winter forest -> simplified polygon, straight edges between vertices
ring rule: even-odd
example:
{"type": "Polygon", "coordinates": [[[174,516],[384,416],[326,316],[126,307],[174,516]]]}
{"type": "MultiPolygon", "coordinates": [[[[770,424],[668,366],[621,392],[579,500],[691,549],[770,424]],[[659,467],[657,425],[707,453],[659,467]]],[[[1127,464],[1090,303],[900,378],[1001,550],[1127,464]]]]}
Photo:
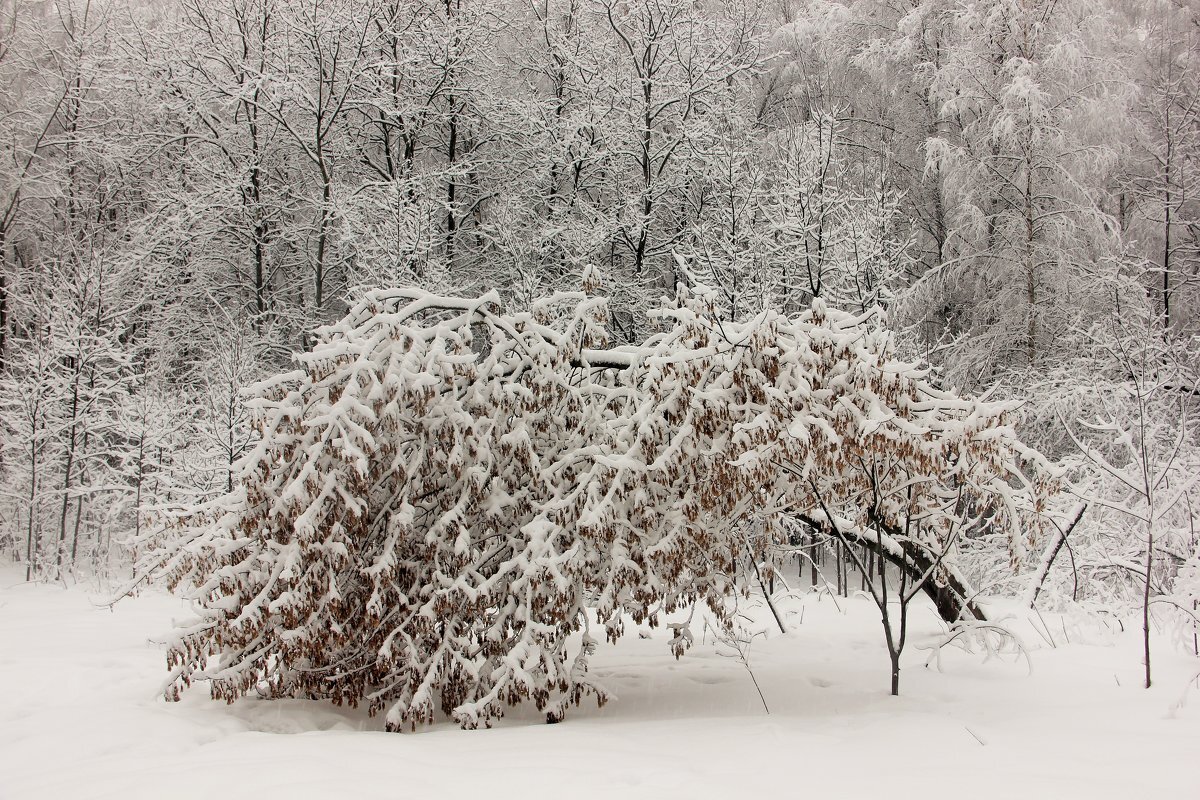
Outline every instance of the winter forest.
{"type": "MultiPolygon", "coordinates": [[[[1008,680],[1015,698],[1094,676],[1096,692],[1122,691],[1121,715],[1193,718],[1164,741],[1195,749],[1200,733],[1186,702],[1200,665],[1200,3],[1183,0],[0,0],[0,554],[7,597],[29,622],[86,589],[138,621],[139,646],[154,664],[132,696],[163,695],[191,714],[292,714],[366,731],[480,728],[600,720],[627,695],[671,710],[669,669],[710,684],[709,654],[752,699],[744,714],[802,714],[813,648],[850,653],[826,668],[867,675],[847,696],[921,704],[966,670],[979,696],[1008,680]],[[1024,669],[1044,655],[1074,676],[1023,691],[1024,669]]],[[[535,747],[551,747],[564,727],[538,729],[535,747]]],[[[987,747],[974,716],[966,744],[987,747]]],[[[403,749],[416,735],[370,745],[403,749]]]]}

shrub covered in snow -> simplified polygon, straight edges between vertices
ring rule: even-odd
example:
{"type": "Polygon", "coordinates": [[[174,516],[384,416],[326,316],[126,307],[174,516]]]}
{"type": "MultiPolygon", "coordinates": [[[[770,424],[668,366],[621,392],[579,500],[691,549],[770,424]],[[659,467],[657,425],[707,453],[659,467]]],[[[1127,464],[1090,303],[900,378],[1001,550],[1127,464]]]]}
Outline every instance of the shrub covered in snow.
{"type": "Polygon", "coordinates": [[[170,647],[171,697],[199,679],[228,702],[248,693],[368,704],[394,730],[433,720],[438,708],[467,728],[486,724],[507,706],[529,699],[555,719],[589,693],[603,704],[607,695],[587,674],[600,629],[610,641],[622,636],[625,618],[657,625],[665,614],[700,601],[726,620],[739,569],[775,536],[784,517],[852,535],[909,564],[925,559],[940,591],[961,590],[948,545],[962,530],[999,537],[1018,561],[1041,529],[1032,523],[1056,481],[1006,424],[1011,406],[957,397],[933,386],[920,366],[895,360],[890,335],[875,315],[850,316],[821,304],[793,317],[765,311],[746,323],[723,321],[704,292],[687,293],[658,312],[659,332],[637,347],[609,347],[605,301],[582,293],[553,295],[521,313],[502,313],[496,294],[462,300],[407,290],[372,291],[338,323],[323,329],[296,369],[258,386],[253,406],[261,439],[241,464],[240,480],[229,496],[186,517],[156,552],[161,571],[196,600],[202,614],[170,647]]]}

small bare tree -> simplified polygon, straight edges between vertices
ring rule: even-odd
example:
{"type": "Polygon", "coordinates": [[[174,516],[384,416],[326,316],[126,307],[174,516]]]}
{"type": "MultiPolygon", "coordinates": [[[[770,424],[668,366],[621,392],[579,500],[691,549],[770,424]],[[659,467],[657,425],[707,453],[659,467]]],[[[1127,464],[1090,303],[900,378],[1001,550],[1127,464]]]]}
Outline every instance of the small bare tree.
{"type": "Polygon", "coordinates": [[[1105,347],[1120,376],[1107,391],[1097,392],[1101,409],[1093,420],[1079,420],[1083,436],[1064,421],[1064,426],[1086,463],[1099,472],[1099,484],[1093,489],[1076,486],[1075,493],[1094,506],[1114,511],[1141,527],[1144,547],[1141,560],[1143,639],[1146,689],[1151,686],[1150,624],[1156,558],[1173,549],[1192,527],[1193,514],[1186,499],[1200,477],[1193,440],[1196,397],[1195,342],[1172,339],[1160,320],[1148,320],[1144,327],[1127,324],[1114,313],[1109,342],[1105,347]]]}
{"type": "MultiPolygon", "coordinates": [[[[921,517],[916,515],[912,503],[912,487],[910,483],[905,492],[910,504],[904,515],[902,538],[885,532],[882,516],[876,512],[869,515],[871,536],[866,537],[862,555],[855,546],[855,538],[847,535],[821,499],[821,508],[828,522],[828,528],[865,578],[867,588],[880,613],[891,669],[890,693],[894,696],[899,694],[900,659],[907,641],[909,611],[912,602],[938,573],[949,571],[944,561],[954,548],[963,530],[962,513],[967,504],[960,489],[952,504],[960,520],[951,526],[947,535],[939,536],[936,544],[926,543],[920,535],[921,517]],[[918,568],[909,554],[913,549],[919,549],[924,556],[925,569],[918,568]],[[889,562],[898,562],[894,585],[889,589],[889,562]],[[874,556],[870,566],[864,559],[868,553],[874,556]]],[[[869,471],[874,508],[878,508],[882,500],[878,463],[873,463],[869,471]]]]}

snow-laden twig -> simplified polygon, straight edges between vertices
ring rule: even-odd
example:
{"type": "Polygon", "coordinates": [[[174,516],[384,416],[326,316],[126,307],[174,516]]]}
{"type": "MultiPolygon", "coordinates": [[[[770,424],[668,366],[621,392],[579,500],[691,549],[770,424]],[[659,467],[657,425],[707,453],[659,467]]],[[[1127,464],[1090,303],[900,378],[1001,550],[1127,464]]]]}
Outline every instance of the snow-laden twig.
{"type": "Polygon", "coordinates": [[[770,714],[768,705],[760,685],[750,663],[749,657],[753,640],[758,636],[765,636],[765,631],[750,632],[738,621],[740,614],[730,626],[718,626],[714,628],[719,644],[724,645],[730,649],[733,653],[722,653],[718,650],[719,654],[734,657],[744,668],[751,679],[763,705],[765,713],[770,714]]]}
{"type": "Polygon", "coordinates": [[[1013,630],[1002,624],[1003,620],[984,622],[972,620],[963,620],[952,625],[942,639],[932,644],[917,648],[931,651],[925,663],[926,668],[935,663],[938,671],[943,671],[942,656],[946,647],[953,646],[969,654],[975,654],[977,649],[982,651],[984,664],[992,659],[1011,655],[1017,660],[1024,658],[1028,670],[1028,674],[1032,674],[1032,661],[1028,652],[1020,638],[1013,630]]]}

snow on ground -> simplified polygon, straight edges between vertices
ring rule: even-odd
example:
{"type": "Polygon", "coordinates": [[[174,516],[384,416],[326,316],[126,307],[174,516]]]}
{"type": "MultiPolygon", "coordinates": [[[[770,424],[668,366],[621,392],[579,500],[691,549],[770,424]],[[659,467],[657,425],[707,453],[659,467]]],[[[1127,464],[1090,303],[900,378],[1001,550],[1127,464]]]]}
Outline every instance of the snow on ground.
{"type": "Polygon", "coordinates": [[[669,655],[663,628],[643,640],[633,631],[617,645],[602,646],[592,664],[618,698],[601,710],[587,703],[558,725],[545,725],[533,709],[517,709],[491,730],[463,732],[449,722],[404,735],[381,733],[381,720],[317,702],[245,700],[232,706],[210,700],[201,686],[173,705],[157,695],[166,671],[161,642],[188,611],[176,598],[153,594],[122,602],[111,611],[84,588],[23,584],[21,573],[5,568],[0,579],[0,798],[236,798],[671,797],[820,796],[838,798],[1200,798],[1195,758],[1200,749],[1200,688],[1193,686],[1192,704],[1171,713],[1200,662],[1159,637],[1154,689],[1142,690],[1137,631],[1113,632],[1101,621],[1072,622],[1045,615],[1049,630],[1040,635],[1023,619],[1019,625],[1034,665],[949,651],[940,672],[923,666],[940,625],[927,608],[917,613],[903,667],[900,698],[887,695],[887,662],[876,612],[868,599],[810,595],[787,606],[791,633],[756,639],[748,658],[771,710],[767,715],[746,669],[736,659],[720,656],[696,624],[696,647],[678,662],[669,655]]]}

